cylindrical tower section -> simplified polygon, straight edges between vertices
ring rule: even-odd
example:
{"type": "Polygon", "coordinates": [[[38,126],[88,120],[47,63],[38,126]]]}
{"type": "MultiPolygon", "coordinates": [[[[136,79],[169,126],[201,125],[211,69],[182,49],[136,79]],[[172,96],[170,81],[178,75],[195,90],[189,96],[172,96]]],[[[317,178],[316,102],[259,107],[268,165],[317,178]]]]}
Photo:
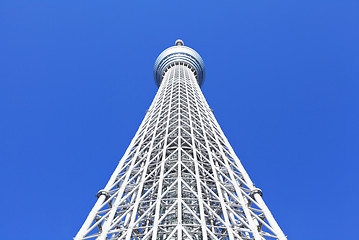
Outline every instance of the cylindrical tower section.
{"type": "Polygon", "coordinates": [[[158,57],[155,63],[153,72],[156,85],[159,87],[161,84],[163,77],[168,69],[175,65],[179,62],[187,63],[189,65],[197,79],[199,86],[202,86],[205,78],[205,66],[203,61],[200,55],[196,51],[191,48],[184,46],[184,42],[180,39],[176,41],[175,46],[168,48],[161,53],[158,57]]]}

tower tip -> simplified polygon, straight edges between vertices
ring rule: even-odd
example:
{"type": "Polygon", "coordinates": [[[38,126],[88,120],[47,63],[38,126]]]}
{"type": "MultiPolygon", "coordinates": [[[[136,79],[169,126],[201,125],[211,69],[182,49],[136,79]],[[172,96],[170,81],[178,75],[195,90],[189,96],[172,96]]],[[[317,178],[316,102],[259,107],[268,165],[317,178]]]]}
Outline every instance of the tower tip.
{"type": "Polygon", "coordinates": [[[175,46],[184,46],[184,42],[180,39],[178,39],[177,41],[176,39],[175,46]]]}

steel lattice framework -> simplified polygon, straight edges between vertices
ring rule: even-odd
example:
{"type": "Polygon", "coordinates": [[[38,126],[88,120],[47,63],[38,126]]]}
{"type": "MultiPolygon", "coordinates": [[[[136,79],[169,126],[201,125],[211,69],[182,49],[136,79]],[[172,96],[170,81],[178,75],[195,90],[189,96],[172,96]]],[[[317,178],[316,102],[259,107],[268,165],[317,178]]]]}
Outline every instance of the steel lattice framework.
{"type": "Polygon", "coordinates": [[[282,240],[286,238],[262,199],[262,192],[254,186],[219,126],[200,89],[204,79],[204,65],[202,59],[194,50],[183,46],[183,42],[179,40],[176,45],[164,51],[157,60],[155,67],[155,79],[160,88],[135,136],[105,188],[98,193],[96,203],[75,239],[119,239],[127,240],[134,239],[194,239],[198,240],[217,239],[278,239],[282,240]]]}

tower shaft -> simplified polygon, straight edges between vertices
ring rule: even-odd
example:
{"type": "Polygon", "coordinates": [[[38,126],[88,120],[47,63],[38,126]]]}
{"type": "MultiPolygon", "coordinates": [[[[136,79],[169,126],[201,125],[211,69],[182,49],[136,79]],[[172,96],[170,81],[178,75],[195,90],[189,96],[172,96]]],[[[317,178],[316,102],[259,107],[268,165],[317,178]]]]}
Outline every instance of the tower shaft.
{"type": "Polygon", "coordinates": [[[159,89],[144,119],[131,143],[105,188],[99,192],[97,201],[90,214],[75,238],[76,240],[89,239],[150,239],[154,240],[161,239],[244,239],[286,239],[286,238],[263,201],[261,191],[254,186],[223,133],[201,91],[198,82],[198,73],[192,65],[184,61],[175,61],[164,68],[159,89]]]}

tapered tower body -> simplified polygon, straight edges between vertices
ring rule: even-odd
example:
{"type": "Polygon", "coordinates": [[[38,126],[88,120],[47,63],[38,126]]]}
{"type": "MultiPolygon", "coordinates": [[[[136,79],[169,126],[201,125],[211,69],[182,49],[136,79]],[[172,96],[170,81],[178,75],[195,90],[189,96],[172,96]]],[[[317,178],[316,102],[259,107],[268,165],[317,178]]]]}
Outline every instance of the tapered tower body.
{"type": "Polygon", "coordinates": [[[103,240],[108,239],[128,240],[133,239],[192,239],[197,240],[220,239],[253,239],[257,240],[268,239],[278,239],[282,240],[286,238],[262,199],[262,191],[254,186],[222,131],[206,101],[200,89],[205,77],[205,68],[203,60],[197,52],[183,45],[182,40],[177,40],[176,45],[167,49],[159,55],[154,68],[154,77],[159,89],[144,119],[131,143],[105,188],[97,193],[98,200],[75,238],[76,240],[89,239],[103,240]]]}

